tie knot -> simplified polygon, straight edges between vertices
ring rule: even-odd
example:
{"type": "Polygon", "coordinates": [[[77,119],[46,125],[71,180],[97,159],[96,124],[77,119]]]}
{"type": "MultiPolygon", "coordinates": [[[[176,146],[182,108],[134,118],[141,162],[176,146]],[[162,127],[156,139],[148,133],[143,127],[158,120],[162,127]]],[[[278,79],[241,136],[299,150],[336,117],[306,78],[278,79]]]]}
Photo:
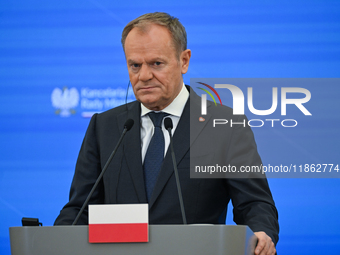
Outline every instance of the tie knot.
{"type": "Polygon", "coordinates": [[[159,113],[153,112],[149,112],[148,114],[153,123],[155,127],[161,127],[161,124],[164,117],[169,115],[169,114],[162,112],[157,112],[159,113]]]}

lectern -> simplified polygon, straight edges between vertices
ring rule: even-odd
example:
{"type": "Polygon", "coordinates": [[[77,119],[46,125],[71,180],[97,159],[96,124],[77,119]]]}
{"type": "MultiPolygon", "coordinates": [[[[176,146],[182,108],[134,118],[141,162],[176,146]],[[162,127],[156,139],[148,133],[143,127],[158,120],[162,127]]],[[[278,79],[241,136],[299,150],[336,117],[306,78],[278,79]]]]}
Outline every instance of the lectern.
{"type": "Polygon", "coordinates": [[[247,226],[221,225],[149,225],[149,243],[108,243],[92,244],[88,242],[88,226],[64,226],[42,227],[10,227],[10,238],[12,255],[105,255],[113,254],[116,255],[209,255],[247,255],[254,254],[254,250],[257,239],[251,230],[247,226]]]}

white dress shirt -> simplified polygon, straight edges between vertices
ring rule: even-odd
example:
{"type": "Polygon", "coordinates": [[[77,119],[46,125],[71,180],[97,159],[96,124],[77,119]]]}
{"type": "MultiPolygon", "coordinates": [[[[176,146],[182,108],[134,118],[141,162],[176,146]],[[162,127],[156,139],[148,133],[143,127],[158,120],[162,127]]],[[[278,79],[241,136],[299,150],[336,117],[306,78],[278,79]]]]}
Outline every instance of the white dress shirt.
{"type": "MultiPolygon", "coordinates": [[[[183,86],[180,92],[170,105],[169,105],[161,111],[169,114],[169,116],[172,120],[173,124],[172,135],[174,135],[177,126],[181,116],[184,108],[189,96],[189,93],[183,82],[183,86]]],[[[141,104],[141,143],[142,163],[144,163],[145,154],[146,154],[148,146],[150,142],[154,132],[154,126],[152,121],[147,114],[152,111],[141,104]]],[[[162,129],[164,137],[165,144],[164,157],[166,153],[170,143],[170,138],[168,132],[164,126],[164,118],[162,124],[162,129]]]]}

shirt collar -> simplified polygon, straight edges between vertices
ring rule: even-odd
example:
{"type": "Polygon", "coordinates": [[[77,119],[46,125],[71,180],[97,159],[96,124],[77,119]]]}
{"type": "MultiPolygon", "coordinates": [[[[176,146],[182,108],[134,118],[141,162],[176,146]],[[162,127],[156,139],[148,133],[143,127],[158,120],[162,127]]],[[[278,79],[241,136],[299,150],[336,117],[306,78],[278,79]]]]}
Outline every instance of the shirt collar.
{"type": "MultiPolygon", "coordinates": [[[[184,84],[183,82],[183,84],[182,89],[175,99],[172,101],[170,105],[169,105],[161,111],[171,115],[180,117],[182,113],[186,103],[189,96],[189,93],[184,84]]],[[[152,111],[144,106],[145,105],[141,104],[141,116],[145,116],[147,114],[152,111]]]]}

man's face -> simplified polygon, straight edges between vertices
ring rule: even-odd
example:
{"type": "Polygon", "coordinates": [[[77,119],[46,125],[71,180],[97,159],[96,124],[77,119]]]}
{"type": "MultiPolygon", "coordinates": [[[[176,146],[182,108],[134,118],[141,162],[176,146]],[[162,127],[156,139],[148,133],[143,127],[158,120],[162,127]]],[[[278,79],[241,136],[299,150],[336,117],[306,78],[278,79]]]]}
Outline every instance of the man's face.
{"type": "Polygon", "coordinates": [[[171,103],[179,93],[183,85],[182,74],[187,72],[191,54],[190,50],[183,51],[178,59],[169,31],[165,27],[151,23],[144,31],[137,27],[133,28],[129,33],[125,41],[125,54],[129,73],[130,81],[132,85],[136,99],[149,109],[158,111],[163,109],[171,103]]]}

